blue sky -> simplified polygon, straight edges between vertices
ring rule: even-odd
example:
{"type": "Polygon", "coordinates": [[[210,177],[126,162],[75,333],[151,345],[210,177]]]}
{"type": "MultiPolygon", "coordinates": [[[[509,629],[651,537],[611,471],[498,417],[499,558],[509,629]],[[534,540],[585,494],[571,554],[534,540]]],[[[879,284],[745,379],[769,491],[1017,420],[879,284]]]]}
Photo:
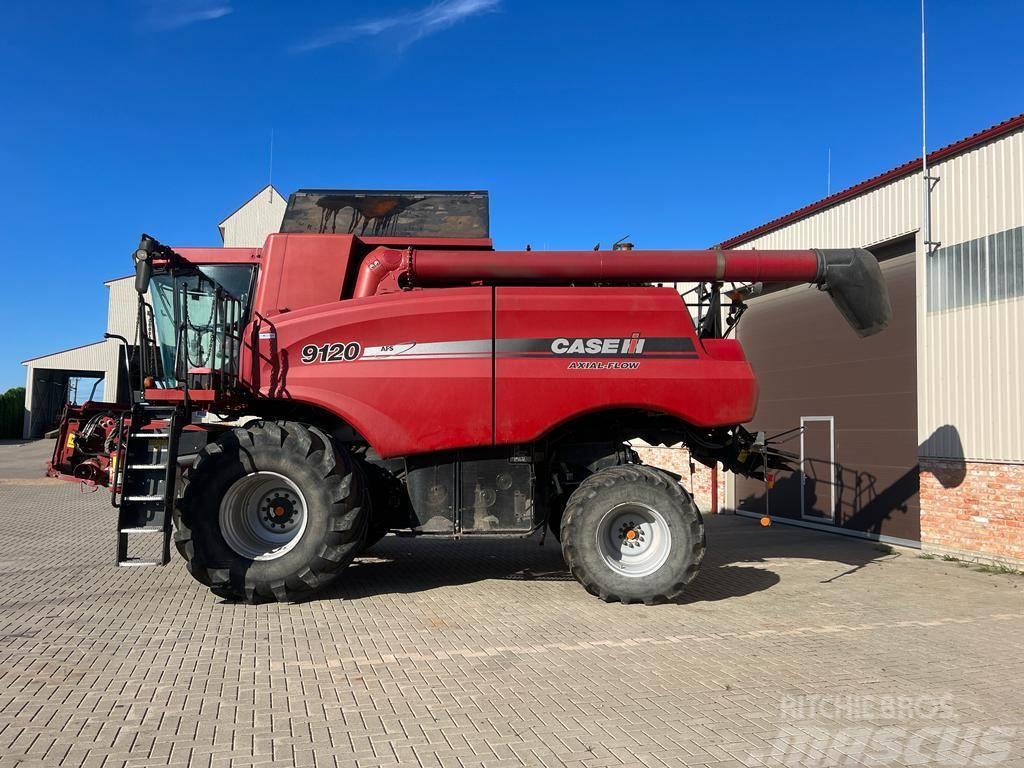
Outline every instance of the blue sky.
{"type": "MultiPolygon", "coordinates": [[[[587,247],[628,234],[641,247],[703,247],[825,195],[827,150],[832,149],[832,189],[841,188],[914,157],[919,153],[918,2],[572,2],[517,0],[266,2],[234,0],[102,0],[94,3],[7,4],[0,34],[0,100],[6,111],[0,123],[0,247],[8,289],[0,306],[0,390],[24,383],[22,359],[101,338],[105,320],[105,279],[125,274],[141,230],[177,245],[219,244],[216,223],[267,181],[269,133],[274,132],[274,184],[284,193],[307,187],[486,188],[492,195],[492,234],[498,246],[587,247]]],[[[929,4],[929,145],[936,148],[1024,110],[1024,49],[1018,44],[1024,8],[1017,0],[968,3],[932,0],[929,4]]]]}

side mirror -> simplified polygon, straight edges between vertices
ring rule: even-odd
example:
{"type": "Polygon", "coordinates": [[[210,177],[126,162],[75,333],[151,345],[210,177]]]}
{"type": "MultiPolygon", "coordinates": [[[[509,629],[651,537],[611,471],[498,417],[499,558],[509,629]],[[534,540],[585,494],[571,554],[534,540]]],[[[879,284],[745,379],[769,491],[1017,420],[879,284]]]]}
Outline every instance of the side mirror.
{"type": "Polygon", "coordinates": [[[136,276],[135,285],[136,290],[140,295],[147,293],[152,275],[152,264],[150,258],[150,252],[140,244],[140,248],[136,250],[134,255],[136,276]]]}

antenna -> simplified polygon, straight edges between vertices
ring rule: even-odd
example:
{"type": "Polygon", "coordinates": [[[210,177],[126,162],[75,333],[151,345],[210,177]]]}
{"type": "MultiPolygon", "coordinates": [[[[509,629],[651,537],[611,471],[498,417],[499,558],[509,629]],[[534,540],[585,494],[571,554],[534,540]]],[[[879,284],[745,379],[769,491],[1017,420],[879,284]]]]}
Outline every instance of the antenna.
{"type": "Polygon", "coordinates": [[[273,170],[273,158],[274,136],[274,132],[273,127],[271,127],[270,134],[269,159],[268,188],[268,202],[273,202],[273,190],[272,186],[273,170]]]}
{"type": "Polygon", "coordinates": [[[922,224],[921,228],[924,249],[927,254],[941,244],[933,241],[931,225],[930,194],[933,181],[937,181],[939,177],[932,177],[929,173],[928,165],[926,131],[926,56],[925,15],[925,0],[921,0],[921,131],[922,153],[922,224]]]}
{"type": "Polygon", "coordinates": [[[826,196],[831,196],[831,149],[829,146],[827,156],[827,189],[826,196]]]}

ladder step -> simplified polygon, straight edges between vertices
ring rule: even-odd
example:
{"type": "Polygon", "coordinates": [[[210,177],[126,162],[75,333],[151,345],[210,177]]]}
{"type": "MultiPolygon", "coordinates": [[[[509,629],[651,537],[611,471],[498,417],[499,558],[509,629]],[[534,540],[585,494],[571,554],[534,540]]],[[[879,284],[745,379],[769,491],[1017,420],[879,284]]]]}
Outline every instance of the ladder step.
{"type": "Polygon", "coordinates": [[[119,507],[116,563],[118,567],[156,567],[168,564],[171,527],[168,505],[173,496],[177,438],[181,428],[179,421],[184,415],[180,407],[156,406],[143,403],[132,408],[129,421],[122,421],[128,434],[119,469],[118,487],[121,493],[119,498],[115,496],[115,506],[119,507]],[[152,541],[140,537],[150,535],[163,537],[160,553],[146,551],[142,545],[152,541]],[[139,556],[129,552],[130,548],[140,548],[139,556]]]}

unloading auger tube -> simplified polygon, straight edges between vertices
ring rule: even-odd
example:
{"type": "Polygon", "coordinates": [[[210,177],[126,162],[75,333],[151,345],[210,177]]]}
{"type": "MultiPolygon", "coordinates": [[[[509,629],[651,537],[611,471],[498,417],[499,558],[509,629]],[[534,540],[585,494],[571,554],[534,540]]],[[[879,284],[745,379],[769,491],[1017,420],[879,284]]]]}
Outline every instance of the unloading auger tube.
{"type": "Polygon", "coordinates": [[[448,286],[472,283],[530,285],[611,284],[718,281],[739,282],[807,282],[828,292],[840,313],[860,336],[870,336],[884,329],[891,321],[892,311],[886,287],[877,259],[865,249],[770,250],[640,250],[618,251],[522,251],[396,250],[380,248],[369,255],[363,266],[377,260],[378,284],[386,272],[401,271],[409,285],[448,286]]]}

